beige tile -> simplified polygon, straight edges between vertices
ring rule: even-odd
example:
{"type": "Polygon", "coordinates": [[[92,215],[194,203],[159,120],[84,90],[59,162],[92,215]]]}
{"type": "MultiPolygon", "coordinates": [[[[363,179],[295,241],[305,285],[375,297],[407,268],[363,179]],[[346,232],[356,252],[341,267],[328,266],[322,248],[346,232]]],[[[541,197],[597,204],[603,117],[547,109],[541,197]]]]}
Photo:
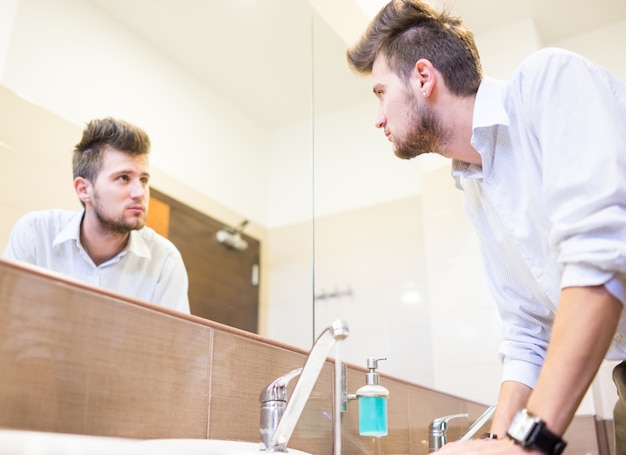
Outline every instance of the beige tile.
{"type": "Polygon", "coordinates": [[[6,427],[74,433],[153,438],[205,436],[208,401],[208,370],[210,363],[210,329],[183,319],[171,317],[154,310],[59,281],[52,281],[34,273],[23,273],[0,262],[0,419],[0,426],[6,427]]]}

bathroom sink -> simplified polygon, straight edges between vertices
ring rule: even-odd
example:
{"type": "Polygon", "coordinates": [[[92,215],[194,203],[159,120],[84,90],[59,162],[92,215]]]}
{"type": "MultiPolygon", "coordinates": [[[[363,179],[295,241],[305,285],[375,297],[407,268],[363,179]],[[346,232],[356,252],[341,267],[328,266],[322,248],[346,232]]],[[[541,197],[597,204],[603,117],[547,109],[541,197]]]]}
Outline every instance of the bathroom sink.
{"type": "MultiPolygon", "coordinates": [[[[41,432],[20,430],[0,429],[0,455],[109,455],[113,454],[118,455],[262,455],[267,453],[260,450],[260,443],[226,440],[200,439],[162,439],[144,440],[84,435],[41,432]]],[[[311,455],[304,452],[289,448],[288,454],[301,455],[311,455]]]]}
{"type": "MultiPolygon", "coordinates": [[[[260,443],[227,440],[205,439],[156,439],[152,440],[143,441],[143,444],[148,444],[159,449],[172,449],[179,453],[183,453],[187,455],[256,455],[268,453],[260,450],[260,443]]],[[[311,455],[295,449],[288,449],[288,454],[301,455],[311,455]]]]}

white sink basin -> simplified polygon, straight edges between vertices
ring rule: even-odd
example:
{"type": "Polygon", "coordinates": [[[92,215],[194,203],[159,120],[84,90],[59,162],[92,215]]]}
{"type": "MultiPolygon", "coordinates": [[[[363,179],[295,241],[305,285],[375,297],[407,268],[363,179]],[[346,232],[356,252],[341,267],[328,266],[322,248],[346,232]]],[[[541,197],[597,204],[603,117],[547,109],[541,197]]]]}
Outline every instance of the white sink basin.
{"type": "MultiPolygon", "coordinates": [[[[157,440],[147,440],[142,443],[146,445],[151,445],[155,448],[162,449],[171,449],[176,451],[176,453],[188,455],[256,455],[266,454],[269,452],[261,451],[260,443],[238,441],[207,439],[161,439],[157,440]]],[[[288,454],[301,455],[311,455],[295,449],[288,449],[288,454]]]]}
{"type": "MultiPolygon", "coordinates": [[[[166,439],[144,440],[81,435],[40,432],[4,429],[0,429],[0,455],[141,455],[261,455],[269,453],[260,450],[260,444],[250,442],[204,439],[166,439]]],[[[294,449],[289,449],[288,453],[296,455],[311,455],[294,449]]]]}
{"type": "Polygon", "coordinates": [[[0,429],[0,455],[112,455],[177,455],[173,449],[161,449],[156,447],[142,446],[143,440],[83,435],[42,432],[20,430],[0,429]]]}

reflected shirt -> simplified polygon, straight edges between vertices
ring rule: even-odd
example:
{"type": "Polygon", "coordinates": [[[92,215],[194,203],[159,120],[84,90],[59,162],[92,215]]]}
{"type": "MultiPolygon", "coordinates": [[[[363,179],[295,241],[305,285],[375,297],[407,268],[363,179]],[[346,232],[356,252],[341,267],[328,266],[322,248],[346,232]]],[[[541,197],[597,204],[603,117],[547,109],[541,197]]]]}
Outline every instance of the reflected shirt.
{"type": "Polygon", "coordinates": [[[188,276],[180,253],[172,243],[148,227],[130,232],[129,240],[125,248],[113,258],[97,266],[93,262],[80,242],[80,226],[84,213],[60,210],[31,212],[20,218],[14,226],[7,246],[3,254],[4,258],[27,262],[74,278],[83,282],[141,300],[185,313],[189,313],[188,288],[188,276]]]}
{"type": "MultiPolygon", "coordinates": [[[[534,387],[544,358],[562,287],[603,285],[624,304],[626,281],[626,86],[607,71],[581,56],[560,49],[543,49],[530,56],[508,83],[485,78],[478,91],[474,109],[472,144],[482,157],[482,167],[454,160],[452,174],[459,188],[463,190],[465,210],[476,229],[491,291],[498,305],[503,325],[503,342],[498,352],[503,362],[503,381],[512,380],[534,387]]],[[[622,312],[617,331],[606,357],[613,360],[626,359],[626,312],[622,312]]]]}

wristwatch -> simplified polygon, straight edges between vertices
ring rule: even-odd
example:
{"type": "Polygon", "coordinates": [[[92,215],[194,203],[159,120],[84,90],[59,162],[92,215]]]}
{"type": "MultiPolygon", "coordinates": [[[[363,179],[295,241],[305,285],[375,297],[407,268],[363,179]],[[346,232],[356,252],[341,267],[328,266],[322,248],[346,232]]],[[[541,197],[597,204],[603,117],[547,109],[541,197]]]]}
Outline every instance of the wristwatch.
{"type": "Polygon", "coordinates": [[[526,448],[531,448],[539,450],[548,455],[560,455],[568,444],[562,438],[548,430],[545,423],[538,417],[531,414],[527,410],[522,410],[517,413],[513,419],[510,426],[507,431],[507,435],[516,443],[526,448]]]}

